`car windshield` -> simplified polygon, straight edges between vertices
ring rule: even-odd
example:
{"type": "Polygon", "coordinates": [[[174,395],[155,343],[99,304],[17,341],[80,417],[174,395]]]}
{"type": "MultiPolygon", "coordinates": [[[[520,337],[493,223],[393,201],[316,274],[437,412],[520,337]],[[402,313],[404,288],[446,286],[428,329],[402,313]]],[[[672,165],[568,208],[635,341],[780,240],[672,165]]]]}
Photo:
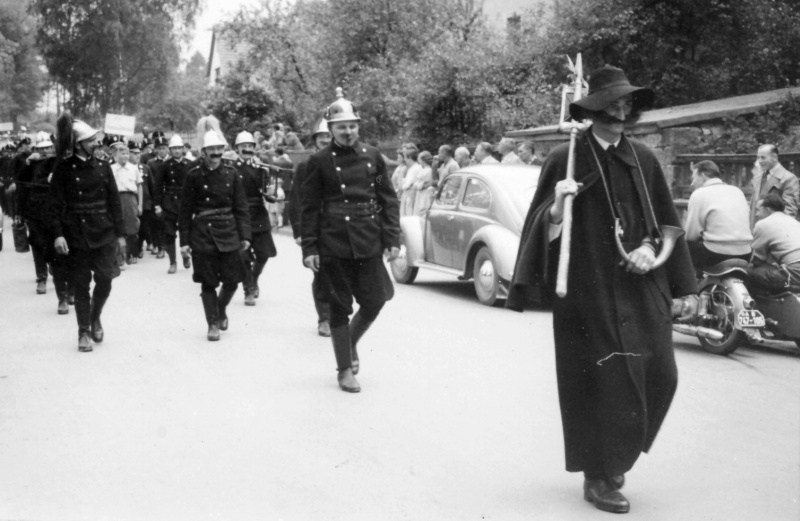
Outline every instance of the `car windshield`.
{"type": "Polygon", "coordinates": [[[535,172],[509,172],[504,175],[496,177],[497,182],[504,186],[505,190],[522,218],[526,216],[534,195],[537,185],[539,170],[535,172]]]}

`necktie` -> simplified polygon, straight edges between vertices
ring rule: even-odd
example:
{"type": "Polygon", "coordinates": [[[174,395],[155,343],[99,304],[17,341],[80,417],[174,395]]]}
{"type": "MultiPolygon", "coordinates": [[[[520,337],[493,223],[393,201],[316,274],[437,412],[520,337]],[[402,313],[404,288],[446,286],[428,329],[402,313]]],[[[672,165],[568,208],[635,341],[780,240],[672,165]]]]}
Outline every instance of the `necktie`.
{"type": "Polygon", "coordinates": [[[763,172],[760,185],[759,194],[761,194],[762,193],[769,173],[769,169],[768,169],[763,172]]]}

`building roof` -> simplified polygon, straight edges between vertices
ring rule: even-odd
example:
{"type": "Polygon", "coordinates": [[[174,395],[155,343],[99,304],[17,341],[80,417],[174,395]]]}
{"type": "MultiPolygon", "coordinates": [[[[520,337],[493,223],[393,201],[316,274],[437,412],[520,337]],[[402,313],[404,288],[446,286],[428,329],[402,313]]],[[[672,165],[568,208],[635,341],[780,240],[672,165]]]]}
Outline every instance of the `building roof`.
{"type": "MultiPolygon", "coordinates": [[[[634,129],[649,126],[660,128],[687,126],[697,123],[728,117],[732,117],[756,112],[765,107],[780,102],[791,96],[800,96],[800,87],[793,87],[752,94],[659,109],[651,110],[643,113],[637,122],[630,127],[634,129]]],[[[507,132],[505,136],[514,137],[525,137],[552,134],[558,132],[558,125],[549,125],[545,126],[507,132]]]]}
{"type": "Polygon", "coordinates": [[[211,77],[215,68],[219,68],[221,75],[233,68],[239,62],[246,59],[252,47],[249,43],[241,41],[239,42],[233,42],[226,38],[220,36],[215,28],[212,33],[212,38],[209,58],[207,62],[207,77],[211,77]]]}

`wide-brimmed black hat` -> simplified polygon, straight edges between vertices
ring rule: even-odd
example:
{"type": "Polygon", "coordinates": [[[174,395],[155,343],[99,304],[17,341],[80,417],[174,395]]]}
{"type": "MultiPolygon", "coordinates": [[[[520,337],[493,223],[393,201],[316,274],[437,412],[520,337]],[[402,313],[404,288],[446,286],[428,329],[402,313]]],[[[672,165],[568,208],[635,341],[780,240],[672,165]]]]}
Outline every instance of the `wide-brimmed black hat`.
{"type": "Polygon", "coordinates": [[[633,101],[633,107],[632,112],[637,113],[652,107],[655,96],[654,92],[649,88],[632,86],[621,69],[606,65],[594,71],[589,75],[589,94],[585,97],[570,104],[569,109],[571,118],[579,122],[586,118],[585,111],[599,111],[604,109],[612,102],[631,93],[633,101]]]}

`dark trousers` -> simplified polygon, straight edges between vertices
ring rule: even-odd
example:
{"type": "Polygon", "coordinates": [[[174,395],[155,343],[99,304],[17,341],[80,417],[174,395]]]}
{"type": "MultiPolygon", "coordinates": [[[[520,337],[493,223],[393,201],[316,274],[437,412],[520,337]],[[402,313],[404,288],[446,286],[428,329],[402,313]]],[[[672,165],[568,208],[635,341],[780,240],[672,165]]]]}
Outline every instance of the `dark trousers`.
{"type": "Polygon", "coordinates": [[[110,294],[112,280],[121,274],[116,259],[117,240],[101,247],[87,250],[72,248],[66,258],[66,264],[71,275],[71,279],[75,290],[75,301],[89,303],[92,297],[97,300],[105,300],[110,294]],[[90,296],[90,288],[93,278],[96,286],[90,296]]]}
{"type": "Polygon", "coordinates": [[[393,287],[381,256],[362,259],[345,259],[333,257],[321,256],[320,261],[319,277],[322,290],[330,307],[330,327],[334,328],[348,324],[350,315],[353,314],[353,298],[360,305],[359,312],[367,322],[371,322],[375,320],[385,303],[393,297],[393,287]]]}
{"type": "Polygon", "coordinates": [[[318,316],[318,322],[321,322],[330,320],[330,306],[325,298],[325,291],[320,281],[320,277],[318,273],[315,273],[312,283],[312,294],[318,316]]]}
{"type": "Polygon", "coordinates": [[[33,256],[37,282],[43,282],[47,280],[48,264],[52,271],[53,281],[58,299],[67,299],[69,275],[66,258],[56,253],[54,244],[55,240],[46,225],[30,219],[27,223],[29,234],[29,242],[33,256]]]}
{"type": "Polygon", "coordinates": [[[795,263],[790,265],[783,269],[770,264],[760,264],[752,266],[748,268],[748,286],[752,285],[763,291],[771,292],[794,291],[800,290],[800,263],[795,263]]]}
{"type": "Polygon", "coordinates": [[[751,253],[739,255],[729,255],[717,253],[710,250],[706,247],[702,241],[687,241],[691,258],[694,266],[696,270],[700,270],[708,268],[726,260],[735,259],[739,259],[749,261],[751,253]]]}
{"type": "Polygon", "coordinates": [[[150,210],[144,210],[140,218],[140,228],[137,241],[136,242],[135,251],[131,254],[138,255],[141,251],[145,240],[150,246],[157,245],[154,241],[153,221],[155,217],[154,213],[150,210]]]}

